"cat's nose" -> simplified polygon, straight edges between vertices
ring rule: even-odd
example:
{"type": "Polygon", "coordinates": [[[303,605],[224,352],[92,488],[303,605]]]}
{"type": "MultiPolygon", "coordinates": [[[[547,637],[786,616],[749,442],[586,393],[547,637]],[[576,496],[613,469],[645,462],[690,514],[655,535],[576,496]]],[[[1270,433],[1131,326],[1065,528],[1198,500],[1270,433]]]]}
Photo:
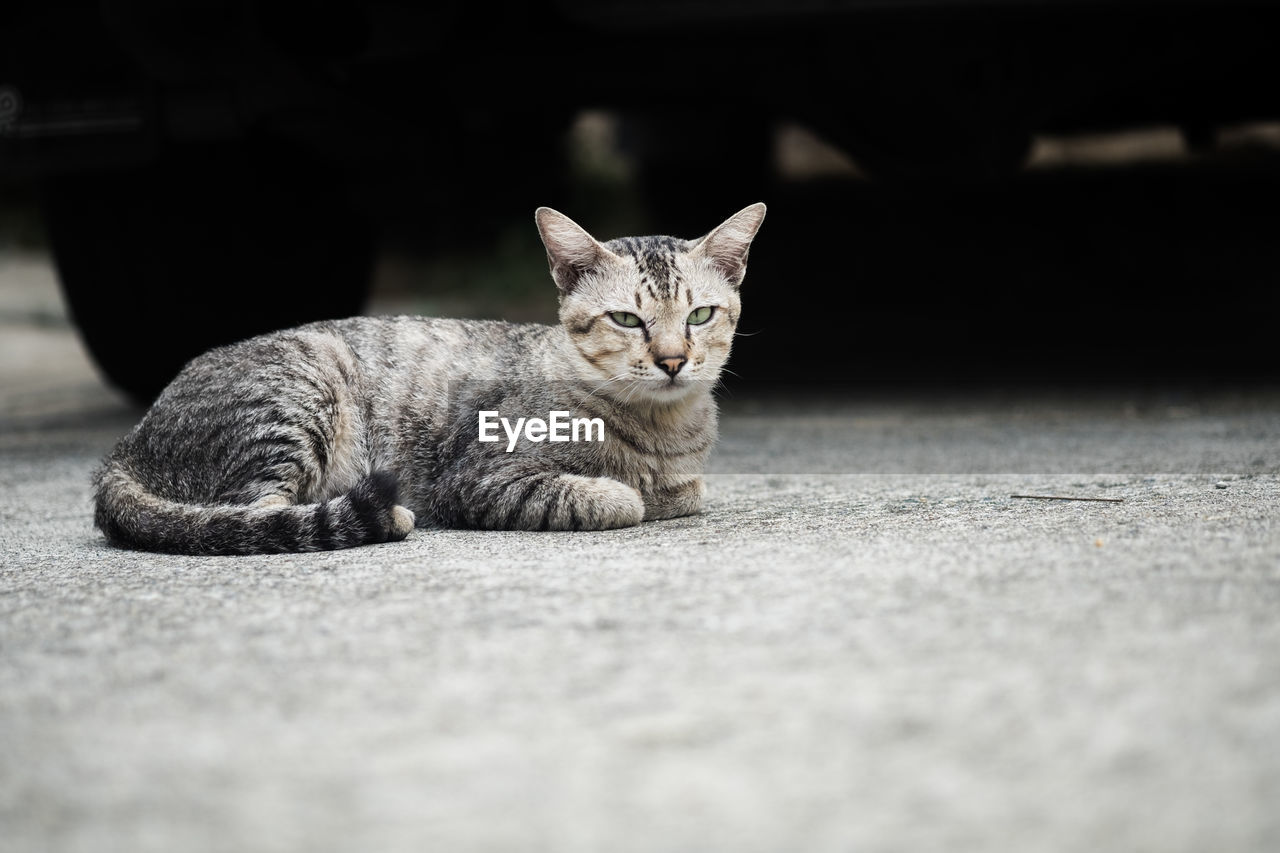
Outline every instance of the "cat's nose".
{"type": "Polygon", "coordinates": [[[664,356],[656,357],[655,361],[660,368],[670,376],[673,377],[678,373],[687,361],[686,357],[682,355],[664,356]]]}

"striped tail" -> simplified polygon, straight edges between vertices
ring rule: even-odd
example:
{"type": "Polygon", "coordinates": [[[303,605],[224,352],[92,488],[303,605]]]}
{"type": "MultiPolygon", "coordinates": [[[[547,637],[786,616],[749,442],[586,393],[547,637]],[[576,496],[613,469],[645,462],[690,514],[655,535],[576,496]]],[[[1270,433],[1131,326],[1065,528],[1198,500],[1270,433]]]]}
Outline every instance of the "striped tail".
{"type": "Polygon", "coordinates": [[[96,496],[95,524],[116,547],[190,555],[243,555],[331,550],[404,539],[413,527],[413,513],[397,505],[398,483],[395,474],[379,470],[362,479],[349,493],[317,504],[264,506],[187,504],[171,501],[152,494],[114,459],[95,476],[96,496]]]}

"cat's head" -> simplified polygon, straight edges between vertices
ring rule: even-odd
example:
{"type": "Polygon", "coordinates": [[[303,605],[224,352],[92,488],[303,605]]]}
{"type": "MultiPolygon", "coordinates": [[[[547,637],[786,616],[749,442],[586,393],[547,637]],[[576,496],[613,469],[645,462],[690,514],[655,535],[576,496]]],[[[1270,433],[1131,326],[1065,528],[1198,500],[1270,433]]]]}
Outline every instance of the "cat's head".
{"type": "Polygon", "coordinates": [[[631,398],[662,402],[680,400],[695,389],[714,383],[729,355],[740,311],[739,289],[745,273],[750,245],[764,218],[766,206],[759,202],[740,211],[700,239],[684,240],[667,236],[620,238],[602,244],[565,215],[546,207],[537,209],[535,217],[560,294],[560,318],[580,362],[572,367],[579,378],[608,384],[604,387],[631,398]]]}

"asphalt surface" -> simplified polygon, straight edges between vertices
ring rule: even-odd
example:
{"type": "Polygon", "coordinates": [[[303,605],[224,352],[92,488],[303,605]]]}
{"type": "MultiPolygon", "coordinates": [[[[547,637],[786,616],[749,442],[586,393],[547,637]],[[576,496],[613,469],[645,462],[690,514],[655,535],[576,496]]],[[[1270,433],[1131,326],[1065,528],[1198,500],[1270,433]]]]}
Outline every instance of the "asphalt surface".
{"type": "Polygon", "coordinates": [[[37,259],[0,257],[0,851],[546,850],[550,851],[1141,850],[1276,850],[1280,837],[1280,395],[1113,389],[1104,394],[981,394],[869,399],[843,393],[782,399],[738,394],[728,402],[705,515],[608,533],[538,534],[418,530],[402,543],[318,555],[191,559],[110,550],[92,528],[88,477],[97,460],[140,415],[99,382],[62,314],[48,269],[37,259]],[[1121,502],[1035,501],[1011,494],[1122,498],[1121,502]]]}

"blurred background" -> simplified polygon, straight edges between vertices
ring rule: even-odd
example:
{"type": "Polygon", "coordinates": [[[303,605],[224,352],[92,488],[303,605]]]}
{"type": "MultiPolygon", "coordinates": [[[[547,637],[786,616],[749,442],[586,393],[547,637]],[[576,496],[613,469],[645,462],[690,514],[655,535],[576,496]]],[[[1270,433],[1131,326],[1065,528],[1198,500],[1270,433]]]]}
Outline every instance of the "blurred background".
{"type": "Polygon", "coordinates": [[[1275,2],[875,2],[810,0],[395,3],[100,1],[9,4],[0,13],[0,279],[10,294],[25,287],[22,270],[52,264],[71,319],[106,381],[145,402],[192,356],[213,345],[300,322],[367,311],[555,321],[555,294],[531,215],[539,204],[562,210],[602,239],[645,232],[697,237],[743,206],[763,199],[771,210],[753,251],[730,387],[846,384],[850,389],[981,385],[1264,384],[1280,378],[1275,334],[1280,251],[1280,68],[1275,2]]]}

